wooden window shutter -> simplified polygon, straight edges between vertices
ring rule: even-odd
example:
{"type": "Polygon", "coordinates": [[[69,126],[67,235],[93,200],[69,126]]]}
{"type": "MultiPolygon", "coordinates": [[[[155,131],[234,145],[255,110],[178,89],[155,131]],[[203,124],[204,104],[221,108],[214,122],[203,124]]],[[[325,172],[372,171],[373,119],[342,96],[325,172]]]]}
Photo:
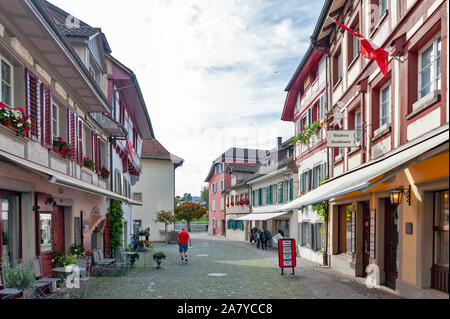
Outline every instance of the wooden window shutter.
{"type": "Polygon", "coordinates": [[[40,123],[41,121],[40,108],[39,85],[39,81],[37,77],[33,73],[26,69],[26,96],[27,112],[32,122],[32,127],[29,132],[29,137],[33,140],[40,142],[40,135],[41,127],[40,123]]]}
{"type": "Polygon", "coordinates": [[[96,140],[97,138],[96,145],[96,151],[97,157],[95,162],[96,166],[96,171],[99,172],[102,164],[101,161],[101,147],[100,138],[96,133],[96,140]]]}
{"type": "Polygon", "coordinates": [[[78,117],[77,120],[77,159],[79,164],[82,165],[84,164],[83,143],[83,123],[82,119],[78,117]]]}
{"type": "Polygon", "coordinates": [[[92,136],[93,154],[93,160],[95,164],[95,171],[98,172],[99,172],[101,166],[100,157],[100,141],[99,137],[96,133],[92,132],[92,136]]]}
{"type": "Polygon", "coordinates": [[[71,160],[76,161],[77,161],[77,155],[76,148],[77,150],[76,143],[77,145],[76,132],[76,115],[72,110],[68,109],[68,143],[71,148],[72,148],[72,152],[70,158],[71,160]]]}
{"type": "Polygon", "coordinates": [[[316,250],[315,243],[315,225],[311,223],[310,225],[309,223],[310,230],[310,234],[309,241],[310,239],[309,246],[310,244],[310,249],[315,250],[316,250]]]}
{"type": "Polygon", "coordinates": [[[42,145],[50,149],[53,147],[53,119],[52,114],[53,110],[52,105],[52,97],[51,90],[43,83],[41,83],[41,106],[42,104],[41,111],[41,135],[42,145]]]}

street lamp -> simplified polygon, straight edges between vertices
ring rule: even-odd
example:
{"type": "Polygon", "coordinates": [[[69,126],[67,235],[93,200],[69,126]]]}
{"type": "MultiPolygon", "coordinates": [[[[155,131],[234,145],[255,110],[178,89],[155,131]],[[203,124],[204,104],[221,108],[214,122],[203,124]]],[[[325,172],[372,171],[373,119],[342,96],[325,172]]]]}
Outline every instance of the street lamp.
{"type": "Polygon", "coordinates": [[[411,185],[409,185],[408,190],[405,192],[403,188],[403,186],[401,186],[397,189],[394,190],[389,193],[391,204],[395,204],[396,205],[400,204],[403,198],[403,194],[404,196],[405,194],[407,203],[410,207],[411,203],[411,185]]]}

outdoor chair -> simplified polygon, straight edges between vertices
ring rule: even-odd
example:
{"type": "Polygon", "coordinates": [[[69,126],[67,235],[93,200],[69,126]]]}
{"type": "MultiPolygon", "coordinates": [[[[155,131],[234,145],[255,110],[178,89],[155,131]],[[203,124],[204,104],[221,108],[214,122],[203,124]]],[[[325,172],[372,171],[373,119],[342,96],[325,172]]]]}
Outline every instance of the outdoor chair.
{"type": "MultiPolygon", "coordinates": [[[[13,299],[20,296],[22,292],[23,291],[11,288],[0,288],[0,299],[13,299]]],[[[2,278],[0,275],[0,287],[4,286],[3,285],[2,282],[2,278]]]]}
{"type": "Polygon", "coordinates": [[[79,267],[80,271],[80,275],[79,282],[80,286],[79,288],[75,288],[77,292],[72,295],[79,299],[83,298],[87,298],[86,297],[88,290],[90,279],[90,273],[91,263],[88,262],[88,257],[82,257],[77,260],[77,266],[79,267]],[[83,288],[84,285],[84,290],[83,288]]]}
{"type": "Polygon", "coordinates": [[[37,281],[37,283],[32,287],[33,289],[32,298],[39,299],[50,299],[56,297],[57,294],[53,291],[52,287],[56,287],[56,283],[61,280],[58,278],[43,277],[41,265],[41,260],[39,256],[33,259],[33,267],[37,281]]]}
{"type": "Polygon", "coordinates": [[[95,273],[97,273],[97,272],[101,275],[107,274],[106,273],[111,266],[115,260],[116,259],[110,258],[112,259],[107,259],[103,258],[101,250],[93,250],[92,252],[93,262],[95,267],[93,270],[93,272],[95,268],[95,273]]]}

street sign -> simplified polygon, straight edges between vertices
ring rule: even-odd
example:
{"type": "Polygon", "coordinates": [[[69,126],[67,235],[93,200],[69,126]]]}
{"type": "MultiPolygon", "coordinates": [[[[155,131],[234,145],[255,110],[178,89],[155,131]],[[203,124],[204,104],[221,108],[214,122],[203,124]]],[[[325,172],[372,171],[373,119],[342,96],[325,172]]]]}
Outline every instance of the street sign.
{"type": "Polygon", "coordinates": [[[337,131],[327,131],[327,147],[355,147],[356,145],[356,131],[354,130],[339,130],[337,131]]]}
{"type": "Polygon", "coordinates": [[[294,275],[294,269],[296,266],[296,264],[295,239],[279,239],[278,242],[278,247],[279,267],[280,267],[282,271],[282,276],[284,273],[284,268],[292,268],[292,272],[294,275]]]}

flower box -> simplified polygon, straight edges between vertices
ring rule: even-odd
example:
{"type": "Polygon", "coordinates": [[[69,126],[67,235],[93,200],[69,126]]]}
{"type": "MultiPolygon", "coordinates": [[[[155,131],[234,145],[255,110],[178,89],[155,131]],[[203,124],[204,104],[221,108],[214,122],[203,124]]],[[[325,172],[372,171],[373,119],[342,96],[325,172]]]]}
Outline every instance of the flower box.
{"type": "Polygon", "coordinates": [[[26,116],[24,109],[20,107],[16,108],[11,108],[4,104],[5,103],[0,102],[0,123],[5,126],[16,132],[17,136],[25,137],[28,133],[32,126],[32,122],[27,114],[26,116]]]}

